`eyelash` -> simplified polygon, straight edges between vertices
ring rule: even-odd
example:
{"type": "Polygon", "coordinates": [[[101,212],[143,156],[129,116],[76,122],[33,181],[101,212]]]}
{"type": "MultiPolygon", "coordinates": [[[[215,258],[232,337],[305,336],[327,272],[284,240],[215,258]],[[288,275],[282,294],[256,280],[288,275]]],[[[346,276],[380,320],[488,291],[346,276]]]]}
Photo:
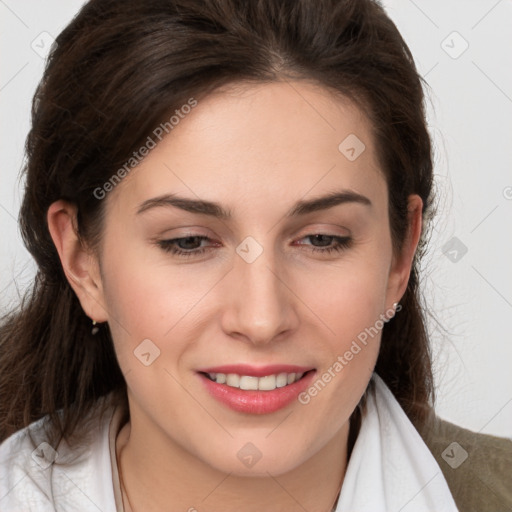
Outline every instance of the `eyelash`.
{"type": "MultiPolygon", "coordinates": [[[[179,257],[188,258],[204,254],[210,247],[205,247],[198,249],[194,249],[186,251],[175,247],[177,242],[191,238],[202,240],[211,240],[207,237],[198,235],[190,235],[186,237],[158,241],[157,245],[166,252],[171,253],[179,257]]],[[[349,237],[343,237],[319,233],[303,236],[302,238],[311,238],[317,236],[322,236],[336,240],[336,245],[325,248],[312,247],[311,252],[326,254],[330,254],[340,252],[349,248],[352,243],[352,239],[349,237]]]]}

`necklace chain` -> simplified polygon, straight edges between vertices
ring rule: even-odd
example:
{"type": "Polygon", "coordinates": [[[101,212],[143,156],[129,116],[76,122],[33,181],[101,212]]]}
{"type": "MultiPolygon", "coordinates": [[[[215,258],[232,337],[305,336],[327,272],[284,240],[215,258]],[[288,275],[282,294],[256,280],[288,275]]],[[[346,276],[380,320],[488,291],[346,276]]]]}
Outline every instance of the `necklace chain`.
{"type": "MultiPolygon", "coordinates": [[[[132,506],[127,492],[124,483],[120,462],[119,463],[119,474],[121,487],[121,491],[123,503],[123,512],[135,512],[132,506]],[[125,510],[124,501],[124,497],[126,497],[126,500],[129,506],[129,511],[125,510]]],[[[341,484],[337,494],[331,509],[331,512],[336,512],[336,510],[341,491],[341,484]]]]}
{"type": "Polygon", "coordinates": [[[118,468],[119,476],[121,491],[121,496],[122,502],[123,512],[135,512],[133,507],[130,501],[126,488],[124,484],[124,481],[122,473],[121,460],[122,448],[119,454],[118,468]],[[129,511],[125,510],[124,496],[125,497],[126,497],[127,504],[129,505],[129,511]]]}

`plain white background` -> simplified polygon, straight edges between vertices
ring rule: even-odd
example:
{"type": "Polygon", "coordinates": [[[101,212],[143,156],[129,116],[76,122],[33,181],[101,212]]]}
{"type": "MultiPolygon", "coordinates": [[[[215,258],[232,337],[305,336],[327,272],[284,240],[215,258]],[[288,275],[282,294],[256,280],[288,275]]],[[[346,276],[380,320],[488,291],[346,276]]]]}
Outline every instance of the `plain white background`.
{"type": "MultiPolygon", "coordinates": [[[[422,273],[426,301],[434,319],[429,320],[434,354],[438,412],[442,417],[476,431],[512,437],[512,338],[510,334],[512,311],[512,33],[512,0],[387,0],[383,3],[411,49],[420,72],[428,83],[428,120],[435,147],[435,170],[439,210],[422,273]]],[[[18,297],[32,281],[35,268],[19,237],[16,220],[22,191],[19,174],[23,161],[23,146],[29,127],[30,102],[44,66],[44,58],[52,37],[56,37],[77,12],[84,1],[0,0],[0,42],[2,49],[0,68],[1,163],[0,200],[0,308],[4,311],[16,303],[18,297]]]]}

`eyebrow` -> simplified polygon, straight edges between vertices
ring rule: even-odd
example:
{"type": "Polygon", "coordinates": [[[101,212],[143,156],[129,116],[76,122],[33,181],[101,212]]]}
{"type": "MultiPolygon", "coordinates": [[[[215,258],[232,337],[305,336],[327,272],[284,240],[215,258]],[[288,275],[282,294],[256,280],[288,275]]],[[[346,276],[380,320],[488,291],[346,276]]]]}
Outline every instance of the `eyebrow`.
{"type": "MultiPolygon", "coordinates": [[[[179,196],[175,194],[167,194],[144,201],[137,210],[137,215],[154,208],[161,207],[175,207],[191,213],[206,215],[226,221],[232,219],[232,212],[223,208],[220,204],[206,200],[194,199],[179,196]]],[[[367,197],[350,190],[333,191],[326,195],[311,199],[298,201],[287,213],[286,217],[296,217],[319,211],[325,210],[342,204],[353,203],[359,204],[371,207],[372,203],[367,197]]]]}

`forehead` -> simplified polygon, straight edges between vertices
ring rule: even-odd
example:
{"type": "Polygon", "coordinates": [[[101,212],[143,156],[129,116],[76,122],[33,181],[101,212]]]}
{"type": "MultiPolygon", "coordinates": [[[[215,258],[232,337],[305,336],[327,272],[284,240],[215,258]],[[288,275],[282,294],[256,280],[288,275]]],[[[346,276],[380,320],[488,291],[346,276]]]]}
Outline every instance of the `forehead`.
{"type": "Polygon", "coordinates": [[[348,99],[335,96],[324,88],[306,82],[276,82],[267,84],[237,84],[226,87],[200,100],[156,146],[116,189],[115,194],[134,204],[163,193],[175,192],[228,203],[258,201],[261,208],[270,201],[287,202],[287,197],[319,194],[333,188],[351,188],[367,195],[378,193],[386,185],[376,159],[371,126],[363,113],[348,99]]]}

